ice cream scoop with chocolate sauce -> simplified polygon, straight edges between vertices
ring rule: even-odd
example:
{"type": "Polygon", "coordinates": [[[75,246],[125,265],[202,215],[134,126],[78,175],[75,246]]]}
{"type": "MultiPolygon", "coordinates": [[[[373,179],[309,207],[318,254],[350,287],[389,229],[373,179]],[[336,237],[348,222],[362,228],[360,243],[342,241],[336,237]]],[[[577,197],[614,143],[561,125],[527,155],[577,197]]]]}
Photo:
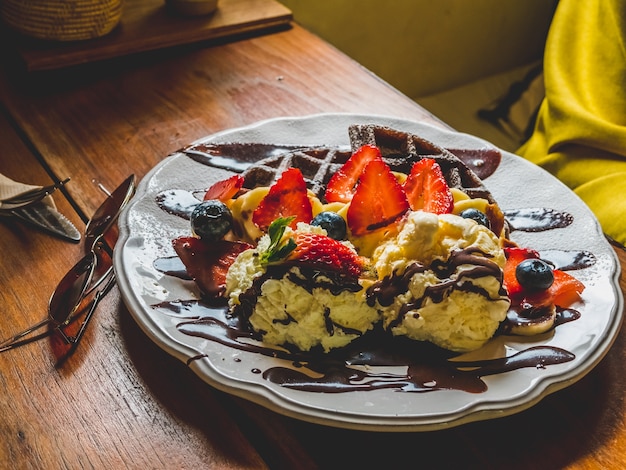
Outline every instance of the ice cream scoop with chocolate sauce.
{"type": "Polygon", "coordinates": [[[494,335],[500,324],[506,317],[510,302],[503,287],[502,269],[506,261],[498,238],[487,228],[471,220],[450,214],[437,215],[419,211],[410,213],[397,236],[384,241],[373,254],[372,260],[380,279],[367,290],[370,304],[375,306],[382,312],[384,328],[394,335],[406,336],[415,340],[428,341],[446,349],[459,352],[470,351],[480,348],[494,335]]]}
{"type": "MultiPolygon", "coordinates": [[[[333,272],[302,266],[283,265],[263,266],[259,256],[268,250],[270,238],[267,234],[260,239],[258,246],[241,254],[230,268],[227,275],[227,292],[233,313],[246,321],[264,342],[279,345],[291,345],[304,352],[318,347],[324,351],[345,346],[374,327],[380,320],[380,311],[367,303],[366,290],[373,280],[359,279],[333,272]]],[[[326,234],[323,229],[300,223],[296,231],[326,234]]],[[[292,230],[288,228],[284,238],[292,236],[292,230]]]]}
{"type": "Polygon", "coordinates": [[[351,126],[349,131],[353,148],[366,144],[376,145],[387,158],[391,167],[400,172],[410,172],[410,162],[423,157],[434,158],[441,168],[447,183],[457,196],[454,214],[437,215],[420,211],[409,213],[397,235],[382,241],[372,254],[372,260],[379,279],[368,291],[368,300],[382,312],[384,328],[394,335],[406,336],[415,340],[428,341],[448,350],[462,352],[478,349],[491,339],[506,316],[511,303],[503,286],[502,270],[506,261],[502,247],[502,239],[505,235],[504,218],[494,199],[481,180],[458,158],[449,151],[418,136],[388,128],[372,125],[351,126]],[[455,214],[469,207],[478,207],[488,215],[490,228],[455,214]]]}
{"type": "MultiPolygon", "coordinates": [[[[502,244],[505,228],[504,218],[493,198],[480,179],[455,155],[418,136],[378,126],[351,126],[349,132],[353,150],[364,144],[373,144],[379,147],[387,164],[396,172],[408,174],[413,163],[425,157],[433,158],[440,164],[447,182],[463,207],[478,205],[490,218],[490,228],[454,214],[437,215],[420,211],[410,212],[404,217],[399,229],[367,249],[373,269],[355,283],[323,273],[297,267],[263,267],[258,262],[258,254],[268,242],[263,236],[255,249],[241,254],[230,269],[227,278],[227,290],[234,313],[242,317],[264,342],[279,345],[291,345],[304,352],[319,346],[325,351],[346,345],[369,331],[379,322],[392,334],[429,342],[453,351],[467,351],[479,348],[493,336],[509,307],[509,300],[502,286],[502,271],[505,261],[502,244]]],[[[349,158],[349,153],[335,149],[314,148],[298,150],[263,160],[243,173],[246,189],[270,186],[287,167],[301,168],[310,190],[320,199],[330,177],[349,158]]],[[[242,207],[251,206],[243,199],[236,204],[242,207]]],[[[249,226],[249,216],[241,215],[249,226]]]]}

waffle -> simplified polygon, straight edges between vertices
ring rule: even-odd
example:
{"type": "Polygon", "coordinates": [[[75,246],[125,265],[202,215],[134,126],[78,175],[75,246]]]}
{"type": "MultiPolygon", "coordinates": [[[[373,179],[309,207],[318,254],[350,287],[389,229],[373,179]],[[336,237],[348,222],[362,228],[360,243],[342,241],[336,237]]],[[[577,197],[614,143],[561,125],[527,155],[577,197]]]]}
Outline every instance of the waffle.
{"type": "Polygon", "coordinates": [[[408,174],[414,162],[426,157],[433,158],[439,163],[449,186],[460,189],[473,198],[482,197],[493,203],[494,199],[478,177],[462,161],[449,151],[440,147],[433,143],[418,136],[385,127],[373,125],[354,125],[349,128],[351,149],[345,149],[326,147],[315,147],[292,150],[260,160],[243,172],[244,180],[244,187],[271,186],[287,168],[295,167],[301,170],[308,188],[323,200],[326,186],[332,175],[337,172],[348,159],[353,151],[366,144],[370,144],[378,146],[386,162],[392,170],[408,174]]]}
{"type": "Polygon", "coordinates": [[[297,150],[266,158],[261,160],[243,172],[244,180],[244,187],[249,188],[260,186],[270,186],[286,170],[291,167],[300,168],[308,188],[322,200],[326,186],[330,178],[351,156],[351,151],[347,149],[317,147],[297,150]]]}
{"type": "Polygon", "coordinates": [[[393,170],[408,174],[413,163],[424,158],[433,158],[438,162],[449,186],[462,190],[472,198],[483,198],[495,204],[495,200],[479,178],[467,165],[451,152],[431,142],[416,135],[377,125],[352,125],[349,129],[349,133],[352,150],[355,150],[366,144],[375,145],[379,148],[386,162],[393,170]]]}

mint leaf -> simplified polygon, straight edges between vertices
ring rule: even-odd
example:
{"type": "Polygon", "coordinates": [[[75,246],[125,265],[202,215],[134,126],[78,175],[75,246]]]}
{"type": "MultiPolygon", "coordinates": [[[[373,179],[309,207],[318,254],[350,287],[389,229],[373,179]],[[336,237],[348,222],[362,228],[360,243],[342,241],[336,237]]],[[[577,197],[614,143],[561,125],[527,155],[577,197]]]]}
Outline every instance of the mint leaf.
{"type": "Polygon", "coordinates": [[[292,238],[289,238],[286,243],[279,248],[275,251],[269,254],[267,258],[267,263],[274,263],[286,258],[297,246],[295,242],[292,238]]]}
{"type": "Polygon", "coordinates": [[[295,241],[291,238],[281,245],[281,240],[288,225],[293,221],[294,217],[280,217],[273,221],[268,228],[268,234],[270,238],[270,245],[267,251],[261,253],[260,260],[262,265],[278,262],[287,257],[296,247],[295,241]]]}

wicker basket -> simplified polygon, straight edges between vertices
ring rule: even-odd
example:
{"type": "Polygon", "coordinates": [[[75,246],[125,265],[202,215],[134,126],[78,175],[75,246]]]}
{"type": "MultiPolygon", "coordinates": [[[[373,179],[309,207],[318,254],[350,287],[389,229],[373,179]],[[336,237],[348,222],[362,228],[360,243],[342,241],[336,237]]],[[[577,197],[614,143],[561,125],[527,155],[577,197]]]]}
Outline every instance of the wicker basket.
{"type": "Polygon", "coordinates": [[[121,18],[123,7],[123,0],[0,0],[0,14],[4,22],[10,27],[23,34],[40,39],[64,41],[86,40],[106,35],[118,24],[121,18]]]}

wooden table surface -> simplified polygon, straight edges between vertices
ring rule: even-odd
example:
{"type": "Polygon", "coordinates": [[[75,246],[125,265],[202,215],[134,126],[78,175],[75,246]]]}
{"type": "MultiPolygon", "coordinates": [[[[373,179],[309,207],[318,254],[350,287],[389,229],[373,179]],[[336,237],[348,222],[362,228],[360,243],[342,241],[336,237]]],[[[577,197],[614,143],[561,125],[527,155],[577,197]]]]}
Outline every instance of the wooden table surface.
{"type": "MultiPolygon", "coordinates": [[[[623,371],[626,347],[622,334],[599,365],[579,382],[547,397],[532,408],[512,416],[434,432],[384,433],[345,430],[297,421],[214,389],[147,338],[127,311],[116,288],[104,299],[77,352],[58,367],[56,347],[48,339],[0,355],[0,468],[374,468],[619,468],[626,465],[626,380],[623,371]]],[[[70,175],[66,197],[56,196],[57,205],[80,228],[104,198],[96,183],[112,188],[133,172],[139,179],[164,157],[196,139],[222,130],[280,116],[299,116],[322,112],[347,112],[381,114],[442,125],[424,109],[306,30],[296,25],[285,30],[259,36],[168,50],[53,73],[23,74],[5,65],[1,88],[0,134],[2,145],[0,172],[16,180],[41,184],[70,175]]],[[[0,248],[2,255],[0,337],[4,337],[44,317],[49,296],[63,273],[79,259],[84,247],[41,234],[10,220],[0,223],[0,248]]],[[[625,251],[617,250],[622,266],[626,263],[625,251]]]]}

